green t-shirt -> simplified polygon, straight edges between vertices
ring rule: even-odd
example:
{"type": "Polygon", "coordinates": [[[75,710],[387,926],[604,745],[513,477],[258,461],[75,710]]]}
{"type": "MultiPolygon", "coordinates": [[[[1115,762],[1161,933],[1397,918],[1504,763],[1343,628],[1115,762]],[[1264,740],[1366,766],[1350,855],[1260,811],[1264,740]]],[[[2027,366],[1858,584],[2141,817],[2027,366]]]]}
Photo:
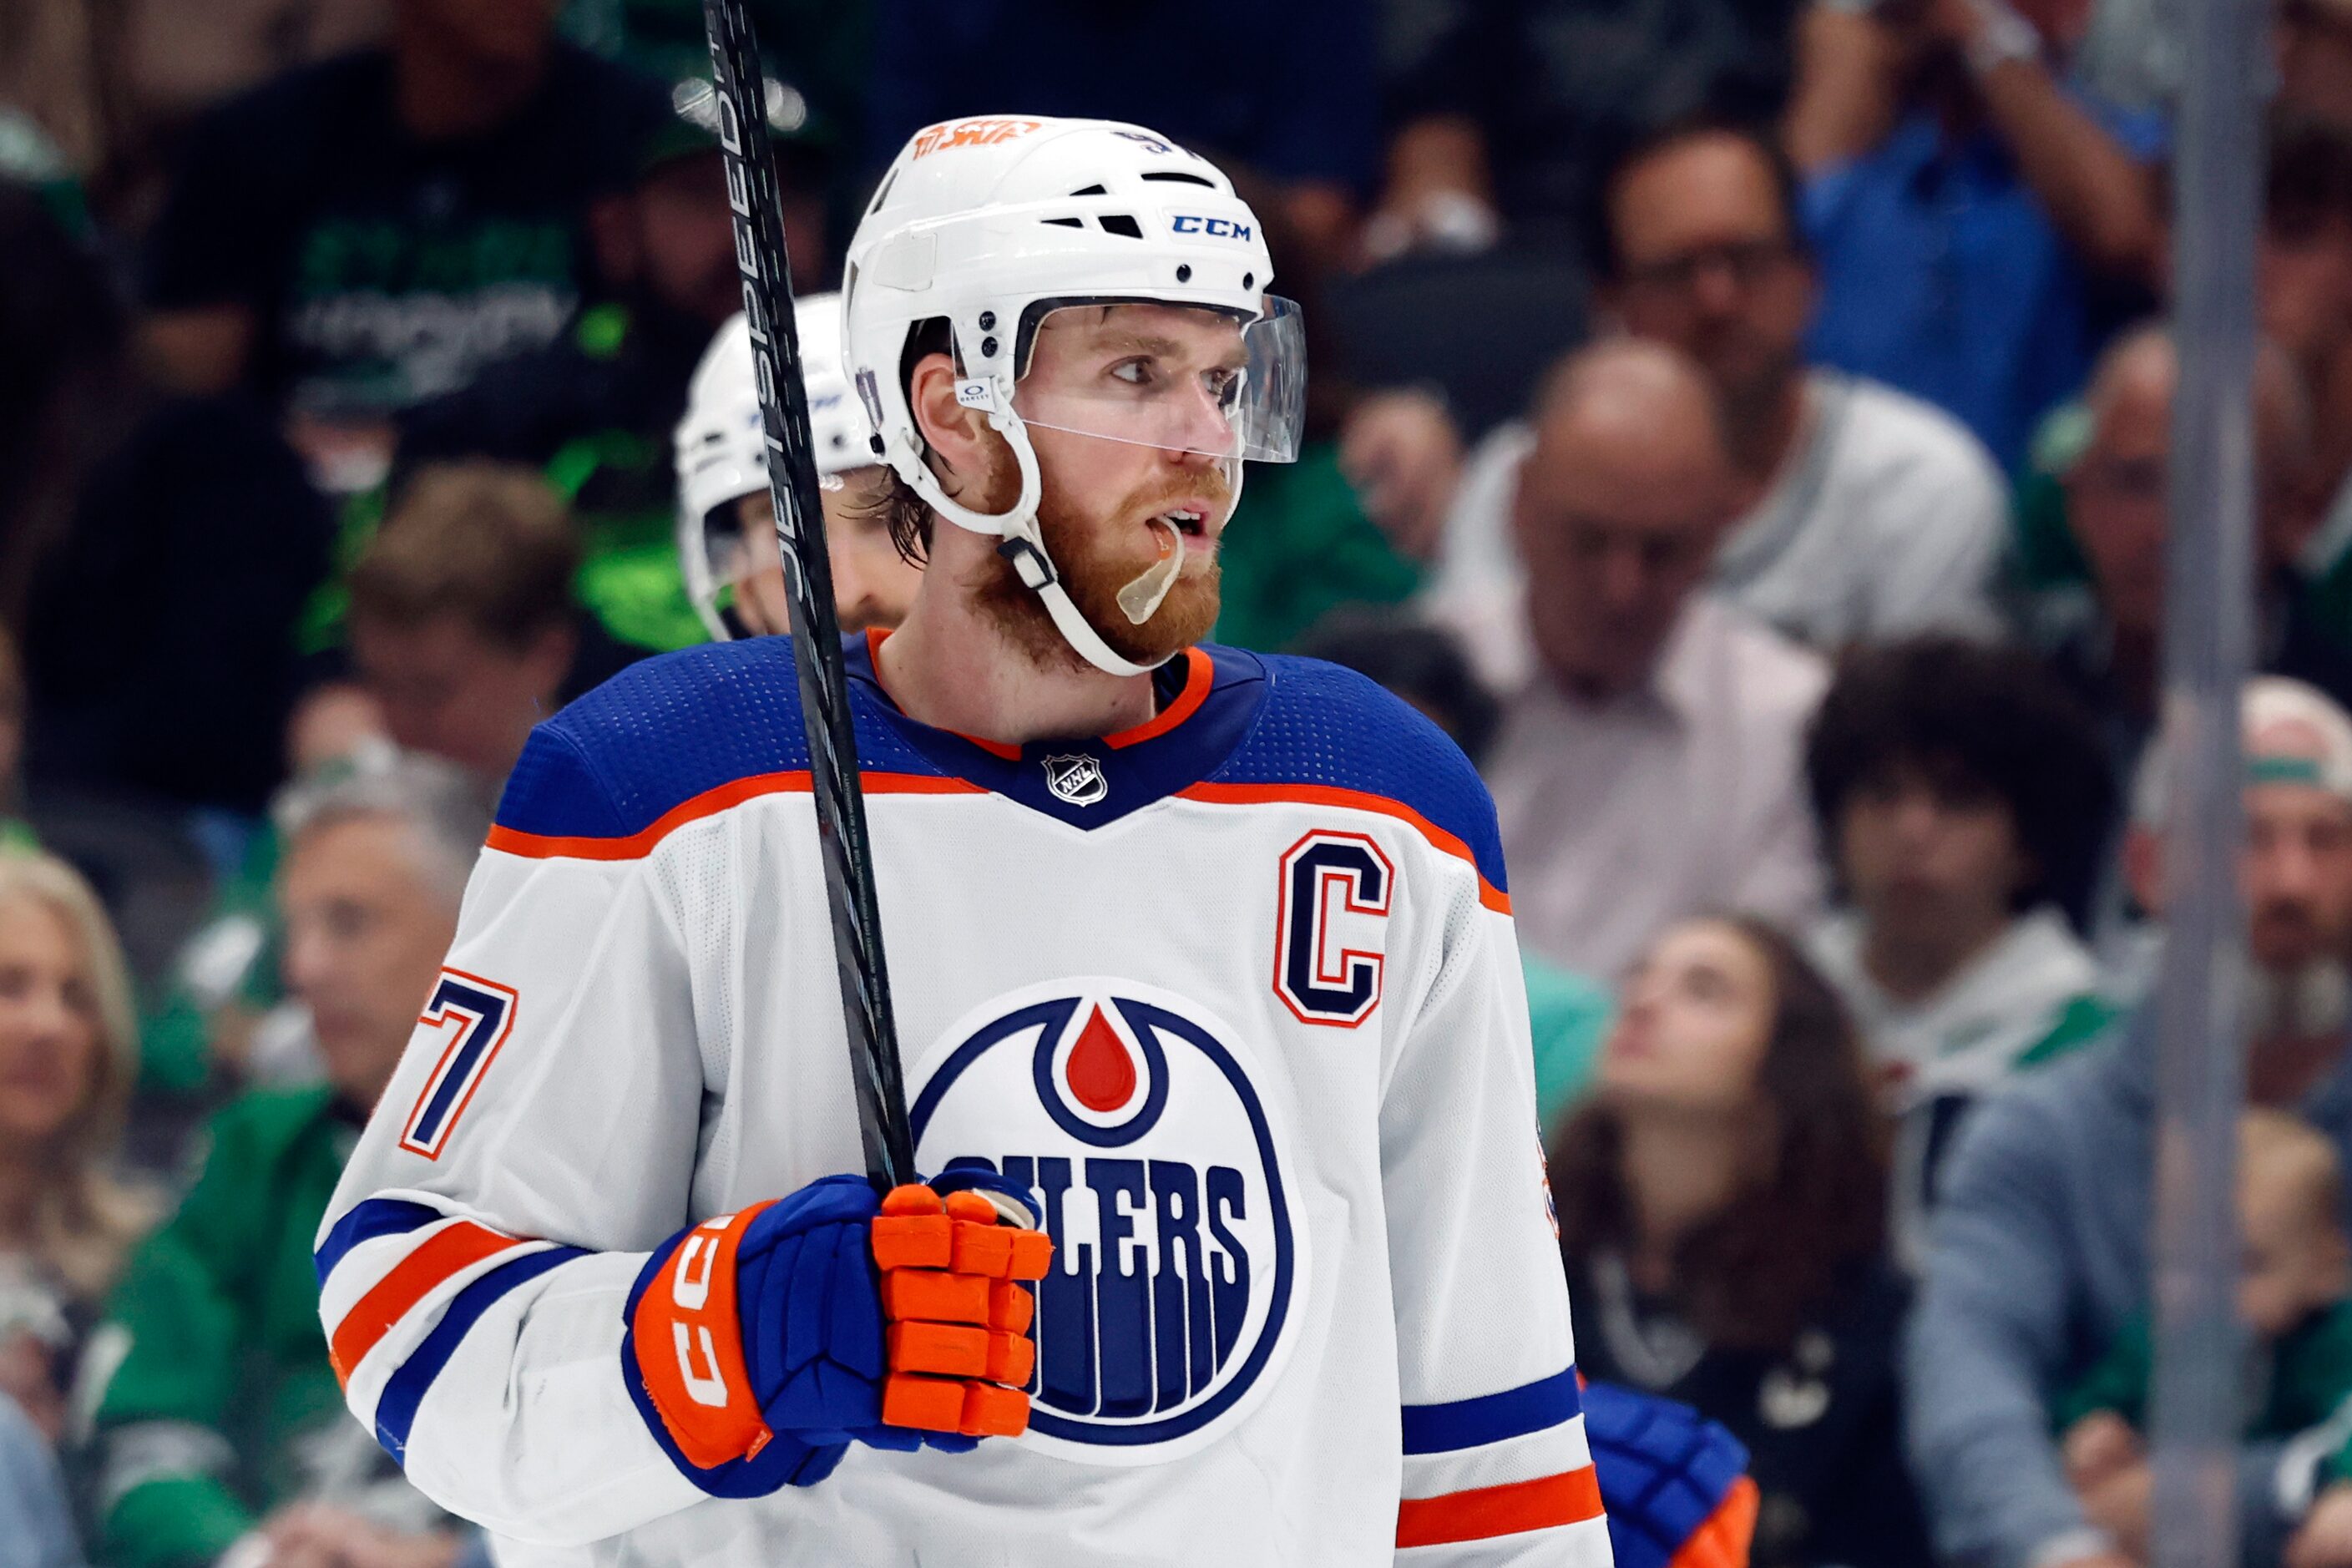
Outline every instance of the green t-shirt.
{"type": "MultiPolygon", "coordinates": [[[[2342,1301],[2315,1312],[2253,1359],[2254,1376],[2247,1388],[2242,1439],[2287,1438],[2347,1415],[2352,1400],[2352,1301],[2342,1301]]],[[[2153,1365],[2149,1322],[2145,1312],[2126,1322],[2105,1357],[2053,1405],[2053,1427],[2062,1434],[2080,1418],[2101,1410],[2112,1411],[2136,1427],[2144,1427],[2153,1365]]],[[[2322,1464],[2322,1483],[2352,1479],[2352,1436],[2347,1436],[2322,1464]]]]}
{"type": "Polygon", "coordinates": [[[1411,595],[1418,582],[1418,568],[1394,551],[1378,527],[1366,518],[1353,489],[1340,471],[1336,442],[1307,447],[1297,464],[1251,463],[1234,516],[1219,543],[1223,606],[1213,636],[1218,642],[1265,651],[1279,651],[1296,640],[1326,613],[1343,604],[1395,604],[1411,595]]]}
{"type": "Polygon", "coordinates": [[[320,1321],[311,1242],[358,1133],[354,1121],[336,1110],[327,1088],[248,1092],[215,1117],[201,1170],[173,1218],[135,1252],[92,1344],[111,1344],[122,1358],[105,1384],[97,1415],[98,1516],[105,1562],[120,1568],[174,1568],[209,1563],[271,1507],[295,1497],[333,1494],[348,1504],[374,1489],[409,1489],[345,1409],[320,1321]]]}
{"type": "Polygon", "coordinates": [[[1590,1086],[1613,1012],[1613,1002],[1607,990],[1581,975],[1552,965],[1522,950],[1522,966],[1529,1008],[1535,1062],[1535,1076],[1539,1123],[1549,1131],[1590,1086]]]}

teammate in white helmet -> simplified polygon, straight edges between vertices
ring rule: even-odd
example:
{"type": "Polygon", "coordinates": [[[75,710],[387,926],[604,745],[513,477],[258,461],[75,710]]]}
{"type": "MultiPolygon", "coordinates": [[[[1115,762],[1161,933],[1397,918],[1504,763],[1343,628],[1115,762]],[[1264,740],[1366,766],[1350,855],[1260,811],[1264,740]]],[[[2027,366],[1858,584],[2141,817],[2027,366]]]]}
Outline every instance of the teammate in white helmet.
{"type": "MultiPolygon", "coordinates": [[[[679,554],[689,599],[712,637],[764,636],[789,630],[788,604],[766,471],[762,426],[749,331],[740,313],[715,334],[690,382],[688,409],[676,430],[679,554]]],[[[796,302],[796,326],[838,616],[845,632],[898,624],[912,601],[920,569],[899,554],[890,536],[883,503],[888,475],[869,448],[870,429],[842,368],[840,295],[826,292],[796,302]]]]}
{"type": "Polygon", "coordinates": [[[1572,1564],[1608,1563],[1536,1127],[1528,1017],[1492,805],[1461,752],[1403,704],[1336,666],[1197,645],[1217,612],[1216,552],[1247,462],[1295,456],[1306,366],[1254,215],[1213,165],[1136,125],[997,115],[930,126],[891,165],[855,238],[845,280],[846,357],[900,544],[929,560],[901,628],[849,638],[845,653],[919,1168],[932,1180],[879,1200],[864,1179],[798,692],[788,638],[724,642],[642,663],[540,727],[512,779],[415,1041],[349,1165],[319,1240],[323,1319],[349,1402],[425,1493],[498,1535],[500,1561],[535,1564],[1572,1564]]]}

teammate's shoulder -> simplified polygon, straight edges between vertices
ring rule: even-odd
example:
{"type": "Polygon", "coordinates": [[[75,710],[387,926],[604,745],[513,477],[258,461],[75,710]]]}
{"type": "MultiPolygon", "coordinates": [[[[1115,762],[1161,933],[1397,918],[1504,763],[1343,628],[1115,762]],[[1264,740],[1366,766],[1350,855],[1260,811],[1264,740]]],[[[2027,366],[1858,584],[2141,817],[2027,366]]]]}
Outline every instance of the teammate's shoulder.
{"type": "Polygon", "coordinates": [[[1462,844],[1484,877],[1499,889],[1504,886],[1502,857],[1494,805],[1475,769],[1455,743],[1426,716],[1370,679],[1345,667],[1297,656],[1251,655],[1264,669],[1267,690],[1261,710],[1247,737],[1209,781],[1228,790],[1263,790],[1265,800],[1335,801],[1348,795],[1402,807],[1462,844]]]}

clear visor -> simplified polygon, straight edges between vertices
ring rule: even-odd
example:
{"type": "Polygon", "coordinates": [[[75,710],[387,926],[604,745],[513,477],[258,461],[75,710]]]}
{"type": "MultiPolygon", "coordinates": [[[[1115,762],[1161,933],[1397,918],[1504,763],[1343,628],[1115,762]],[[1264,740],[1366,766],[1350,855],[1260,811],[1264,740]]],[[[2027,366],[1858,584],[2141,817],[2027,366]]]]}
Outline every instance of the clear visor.
{"type": "Polygon", "coordinates": [[[1247,321],[1216,309],[1142,301],[1059,304],[1039,317],[1013,398],[1013,409],[1028,426],[1219,458],[1292,463],[1298,456],[1305,405],[1306,359],[1302,316],[1295,301],[1267,295],[1260,316],[1247,321]]]}
{"type": "MultiPolygon", "coordinates": [[[[708,625],[719,616],[737,623],[730,636],[747,629],[754,635],[786,629],[783,620],[783,585],[781,549],[765,491],[712,507],[700,521],[698,539],[686,542],[684,563],[689,596],[708,625]]],[[[819,479],[820,490],[831,492],[845,489],[843,477],[826,474],[819,479]]]]}

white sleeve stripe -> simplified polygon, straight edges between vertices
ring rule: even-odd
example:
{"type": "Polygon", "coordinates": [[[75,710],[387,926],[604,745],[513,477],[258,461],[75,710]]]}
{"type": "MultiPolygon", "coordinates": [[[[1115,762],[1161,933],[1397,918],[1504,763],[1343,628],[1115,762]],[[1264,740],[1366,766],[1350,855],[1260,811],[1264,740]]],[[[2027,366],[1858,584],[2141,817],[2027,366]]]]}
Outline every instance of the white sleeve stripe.
{"type": "Polygon", "coordinates": [[[1437,1455],[1404,1457],[1401,1494],[1406,1499],[1422,1499],[1533,1480],[1580,1469],[1591,1463],[1582,1416],[1561,1425],[1489,1445],[1437,1455]]]}
{"type": "Polygon", "coordinates": [[[489,1272],[528,1256],[554,1249],[554,1243],[525,1240],[516,1242],[472,1260],[445,1276],[421,1295],[343,1371],[346,1402],[352,1413],[373,1429],[376,1425],[376,1406],[385,1385],[439,1322],[449,1303],[467,1287],[489,1272]]]}

